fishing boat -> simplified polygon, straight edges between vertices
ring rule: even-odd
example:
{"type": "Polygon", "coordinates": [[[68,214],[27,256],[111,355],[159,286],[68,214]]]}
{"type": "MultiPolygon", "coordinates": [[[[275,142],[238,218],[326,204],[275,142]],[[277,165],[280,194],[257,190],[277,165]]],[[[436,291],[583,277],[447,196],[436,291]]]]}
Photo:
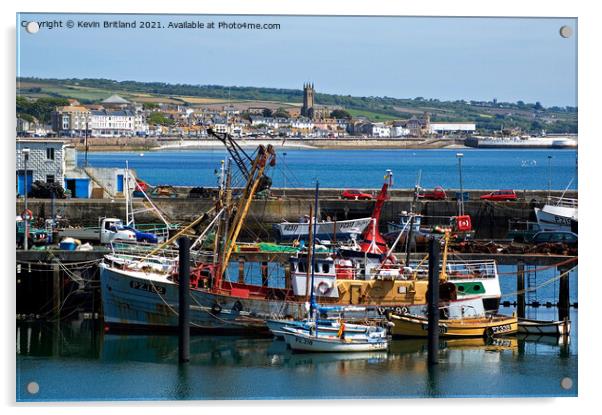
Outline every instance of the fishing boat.
{"type": "Polygon", "coordinates": [[[293,351],[314,352],[357,352],[380,351],[387,350],[389,343],[389,339],[383,333],[384,329],[371,326],[367,328],[368,334],[361,336],[355,336],[348,338],[342,338],[338,336],[316,334],[299,329],[289,328],[284,328],[284,337],[286,342],[293,351]]]}
{"type": "Polygon", "coordinates": [[[534,208],[537,222],[542,230],[547,230],[576,231],[578,220],[578,203],[577,199],[573,199],[562,197],[558,198],[550,197],[548,202],[541,208],[534,208]]]}
{"type": "MultiPolygon", "coordinates": [[[[371,326],[348,323],[333,319],[320,319],[316,321],[309,319],[305,319],[301,321],[291,320],[267,320],[265,323],[275,337],[284,337],[286,328],[292,328],[310,332],[315,331],[322,334],[329,335],[336,335],[342,331],[345,338],[357,336],[365,336],[371,326]]],[[[386,335],[386,330],[382,332],[386,335]]]]}
{"type": "Polygon", "coordinates": [[[412,243],[422,247],[427,244],[430,237],[441,238],[449,231],[451,240],[456,241],[464,241],[474,237],[475,232],[472,228],[472,223],[470,215],[450,216],[426,216],[402,211],[399,215],[397,222],[387,222],[387,232],[384,236],[387,241],[394,241],[401,233],[400,242],[405,245],[410,232],[408,225],[412,217],[412,243]]]}
{"type": "MultiPolygon", "coordinates": [[[[354,236],[361,235],[371,221],[371,217],[364,218],[338,221],[317,221],[316,228],[315,238],[328,240],[332,239],[341,240],[346,240],[350,239],[354,236]]],[[[305,217],[298,222],[290,222],[286,221],[273,225],[273,229],[275,230],[277,237],[280,241],[305,240],[309,237],[309,218],[305,217]]]]}
{"type": "MultiPolygon", "coordinates": [[[[237,251],[237,240],[254,196],[266,181],[265,168],[275,160],[274,150],[269,148],[259,148],[245,174],[247,182],[236,200],[232,200],[229,168],[215,208],[212,221],[192,245],[190,275],[191,329],[196,330],[268,331],[265,320],[282,318],[300,320],[307,317],[306,303],[312,294],[320,306],[339,307],[347,306],[358,307],[355,319],[374,318],[383,319],[386,311],[414,305],[425,305],[426,299],[427,279],[420,273],[404,272],[402,264],[388,264],[387,245],[378,234],[378,219],[385,200],[389,183],[385,180],[371,218],[372,225],[365,229],[358,251],[363,258],[375,256],[369,269],[331,252],[317,253],[311,237],[307,240],[312,244],[312,260],[308,261],[310,252],[284,253],[285,262],[276,262],[274,253],[268,253],[262,259],[248,260],[249,256],[260,257],[260,253],[248,254],[240,251],[236,260],[233,256],[237,251]],[[213,228],[215,236],[211,251],[200,251],[205,245],[202,238],[213,228]],[[249,277],[244,269],[257,265],[262,274],[249,277]],[[238,262],[238,279],[233,267],[238,262]]],[[[161,261],[160,246],[148,252],[128,253],[127,262],[124,255],[107,255],[99,268],[104,319],[107,326],[174,330],[178,325],[178,273],[172,260],[161,261]]],[[[181,229],[162,246],[174,243],[179,236],[188,233],[210,217],[205,214],[181,229]]],[[[478,282],[479,278],[474,274],[471,281],[478,282]]],[[[315,216],[310,212],[310,220],[315,216]]]]}
{"type": "MultiPolygon", "coordinates": [[[[439,335],[442,337],[491,337],[499,335],[505,335],[517,333],[518,328],[518,322],[516,317],[492,315],[485,317],[480,317],[456,319],[449,319],[439,320],[439,335]]],[[[406,315],[399,316],[392,314],[391,318],[394,325],[391,329],[392,336],[423,337],[427,337],[428,333],[428,319],[422,316],[406,315]]]]}
{"type": "Polygon", "coordinates": [[[548,321],[536,320],[532,319],[518,318],[518,332],[524,334],[555,336],[566,336],[570,334],[571,326],[570,320],[548,321]]]}
{"type": "MultiPolygon", "coordinates": [[[[514,316],[503,316],[486,312],[481,298],[475,297],[469,299],[448,301],[442,301],[439,305],[440,312],[439,331],[440,336],[445,338],[480,337],[493,337],[498,335],[513,334],[518,331],[518,319],[514,316]]],[[[394,324],[391,329],[391,335],[405,337],[428,337],[428,318],[421,315],[399,315],[394,313],[389,315],[389,320],[394,324]]]]}

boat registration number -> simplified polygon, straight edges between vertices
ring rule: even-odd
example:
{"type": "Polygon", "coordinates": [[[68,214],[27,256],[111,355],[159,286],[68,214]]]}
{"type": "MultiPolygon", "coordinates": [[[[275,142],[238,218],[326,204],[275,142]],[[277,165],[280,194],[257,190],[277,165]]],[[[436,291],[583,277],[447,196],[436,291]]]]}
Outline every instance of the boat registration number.
{"type": "Polygon", "coordinates": [[[496,326],[492,327],[493,333],[495,334],[499,333],[503,333],[508,332],[512,330],[512,328],[510,324],[506,324],[504,325],[496,326]]]}
{"type": "Polygon", "coordinates": [[[313,343],[313,341],[311,339],[301,338],[295,337],[295,341],[298,343],[310,345],[314,344],[313,343]]]}
{"type": "MultiPolygon", "coordinates": [[[[446,334],[447,332],[447,327],[445,326],[441,326],[440,324],[439,329],[439,334],[446,334]]],[[[422,324],[422,328],[424,331],[428,331],[428,324],[422,324]]]]}
{"type": "Polygon", "coordinates": [[[159,294],[163,295],[167,292],[166,291],[165,287],[156,286],[151,284],[141,282],[137,281],[132,281],[131,280],[130,285],[131,288],[140,290],[159,294]]]}
{"type": "Polygon", "coordinates": [[[557,224],[566,225],[571,225],[571,219],[569,218],[557,216],[554,216],[554,219],[557,224]]]}
{"type": "Polygon", "coordinates": [[[284,226],[284,231],[289,232],[295,232],[298,230],[299,226],[300,225],[294,224],[289,224],[284,226]]]}

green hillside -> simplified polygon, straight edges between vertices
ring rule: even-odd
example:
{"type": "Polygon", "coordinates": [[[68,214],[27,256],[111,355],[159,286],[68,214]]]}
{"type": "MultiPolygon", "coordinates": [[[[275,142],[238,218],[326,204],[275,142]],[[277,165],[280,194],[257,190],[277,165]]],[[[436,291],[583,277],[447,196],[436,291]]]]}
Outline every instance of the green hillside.
{"type": "MultiPolygon", "coordinates": [[[[421,117],[424,112],[430,112],[432,122],[455,122],[463,121],[476,122],[478,129],[483,132],[516,127],[528,132],[539,133],[543,128],[549,133],[577,133],[577,107],[544,107],[538,103],[525,103],[521,101],[514,103],[471,101],[441,101],[437,99],[377,97],[357,97],[345,95],[325,94],[317,92],[316,103],[323,105],[334,105],[343,107],[353,116],[364,116],[373,121],[387,121],[397,119],[408,119],[414,116],[421,117]]],[[[266,101],[287,104],[302,103],[302,90],[256,87],[172,84],[157,82],[117,81],[105,79],[56,79],[18,78],[17,83],[17,96],[35,99],[42,98],[74,98],[83,103],[97,102],[113,94],[118,94],[127,99],[142,102],[164,102],[191,106],[235,100],[242,101],[266,101]]]]}

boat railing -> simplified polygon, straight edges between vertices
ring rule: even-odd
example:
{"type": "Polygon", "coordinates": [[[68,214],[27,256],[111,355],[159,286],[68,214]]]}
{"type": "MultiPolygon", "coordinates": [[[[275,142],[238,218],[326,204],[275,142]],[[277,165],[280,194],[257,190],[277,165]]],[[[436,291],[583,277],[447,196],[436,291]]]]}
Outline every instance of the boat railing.
{"type": "Polygon", "coordinates": [[[554,205],[556,206],[573,208],[577,208],[578,206],[578,199],[562,197],[549,196],[549,203],[554,205]]]}
{"type": "MultiPolygon", "coordinates": [[[[498,278],[497,265],[495,261],[470,260],[466,261],[447,261],[446,272],[449,279],[486,278],[498,278]]],[[[422,264],[413,268],[411,264],[410,266],[419,279],[424,278],[428,275],[428,264],[422,264]]]]}
{"type": "MultiPolygon", "coordinates": [[[[118,255],[124,257],[136,258],[136,261],[144,261],[148,258],[160,258],[176,260],[179,255],[179,251],[175,249],[165,248],[157,249],[157,245],[153,244],[137,242],[118,241],[111,244],[111,250],[114,255],[118,255]]],[[[209,251],[191,250],[190,257],[193,262],[197,262],[202,261],[206,262],[211,260],[214,254],[215,253],[209,251]]]]}

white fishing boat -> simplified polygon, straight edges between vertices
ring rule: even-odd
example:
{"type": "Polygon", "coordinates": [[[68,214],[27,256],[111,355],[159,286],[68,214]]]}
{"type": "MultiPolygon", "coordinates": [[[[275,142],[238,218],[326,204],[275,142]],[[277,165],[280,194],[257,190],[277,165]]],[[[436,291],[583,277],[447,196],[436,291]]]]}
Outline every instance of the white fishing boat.
{"type": "Polygon", "coordinates": [[[553,230],[572,231],[578,221],[578,203],[577,199],[563,198],[565,197],[557,198],[551,197],[549,201],[541,208],[535,208],[535,214],[539,225],[542,230],[553,230]]]}
{"type": "MultiPolygon", "coordinates": [[[[299,329],[307,332],[314,331],[327,335],[337,335],[341,330],[341,326],[343,329],[344,337],[362,336],[366,335],[370,326],[347,323],[342,323],[336,319],[321,319],[316,322],[309,319],[302,320],[267,320],[266,324],[275,337],[284,337],[285,328],[299,329]]],[[[382,334],[386,334],[384,330],[382,334]]]]}
{"type": "Polygon", "coordinates": [[[387,350],[389,345],[389,340],[387,336],[382,334],[385,329],[379,327],[367,326],[367,334],[363,336],[356,336],[348,338],[344,337],[329,335],[322,335],[317,332],[308,332],[302,329],[284,328],[284,337],[286,342],[293,351],[314,352],[357,352],[378,351],[387,350]]]}
{"type": "MultiPolygon", "coordinates": [[[[371,217],[364,218],[338,221],[318,221],[316,224],[316,231],[315,238],[328,240],[336,238],[338,240],[345,240],[361,234],[371,222],[371,217]]],[[[307,217],[298,222],[291,222],[285,221],[281,223],[272,225],[274,229],[277,233],[279,240],[307,240],[309,233],[309,228],[310,224],[307,217]]]]}
{"type": "Polygon", "coordinates": [[[548,321],[520,318],[518,321],[518,332],[525,334],[556,336],[565,336],[570,334],[571,324],[570,320],[548,321]]]}

